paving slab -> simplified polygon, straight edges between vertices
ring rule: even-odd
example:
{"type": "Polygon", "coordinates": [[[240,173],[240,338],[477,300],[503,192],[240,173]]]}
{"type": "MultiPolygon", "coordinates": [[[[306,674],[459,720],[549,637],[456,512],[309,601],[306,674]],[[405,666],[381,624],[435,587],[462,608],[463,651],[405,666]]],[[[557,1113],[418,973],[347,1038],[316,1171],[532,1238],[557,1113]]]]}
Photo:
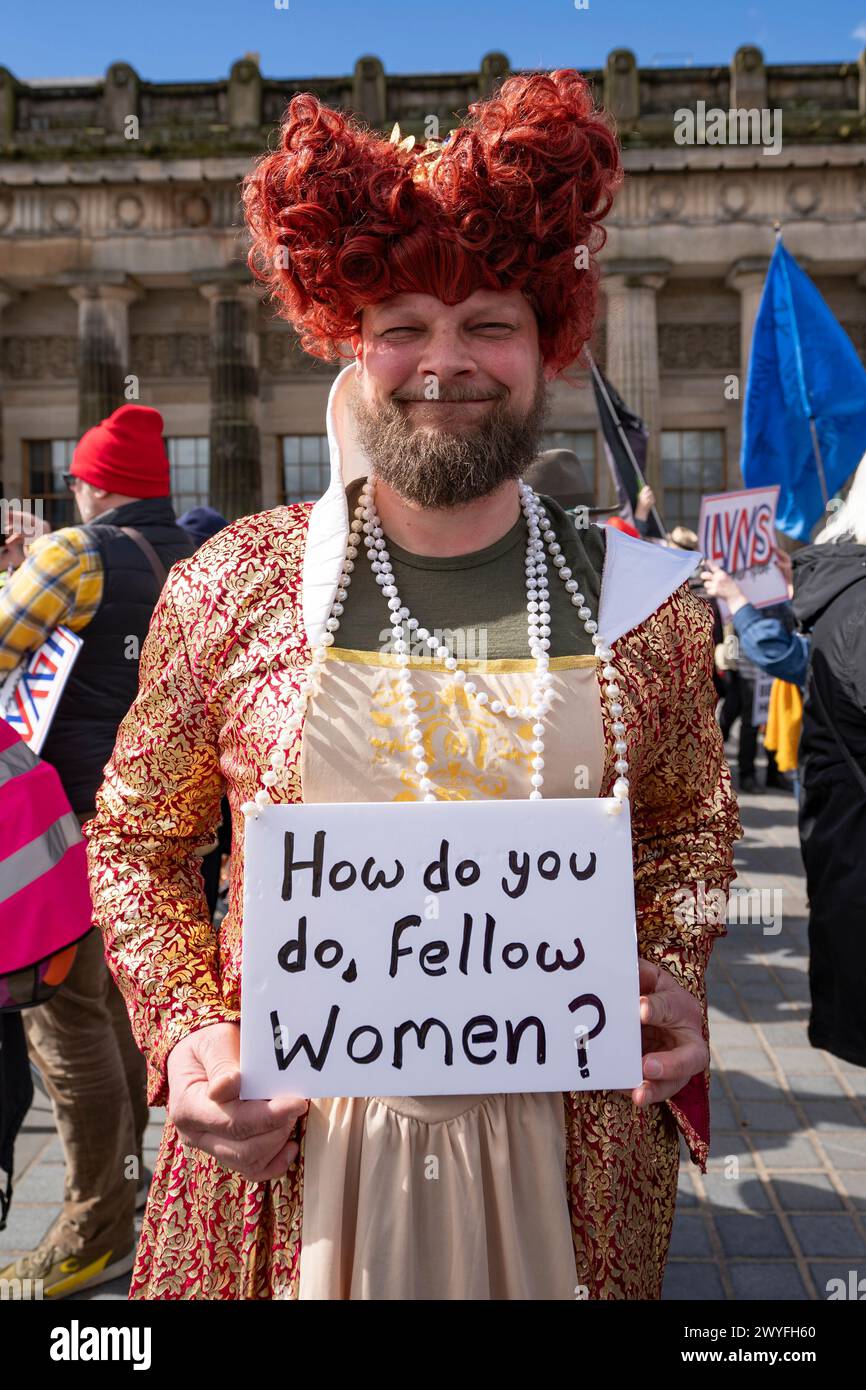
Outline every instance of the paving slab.
{"type": "Polygon", "coordinates": [[[745,1214],[716,1211],[713,1216],[714,1224],[726,1254],[730,1256],[766,1256],[770,1255],[787,1256],[791,1255],[791,1246],[777,1216],[765,1213],[745,1214]]]}
{"type": "Polygon", "coordinates": [[[810,1213],[842,1210],[844,1203],[843,1196],[834,1188],[829,1177],[822,1173],[815,1173],[786,1178],[775,1176],[770,1185],[781,1207],[788,1212],[810,1213]]]}
{"type": "Polygon", "coordinates": [[[810,1297],[802,1277],[795,1265],[782,1261],[772,1262],[747,1262],[731,1261],[728,1268],[735,1298],[749,1300],[788,1300],[805,1301],[810,1297]]]}
{"type": "Polygon", "coordinates": [[[791,1227],[804,1254],[808,1256],[842,1256],[856,1262],[866,1258],[866,1241],[858,1228],[859,1224],[855,1218],[844,1215],[823,1213],[819,1215],[792,1215],[790,1219],[791,1227]]]}

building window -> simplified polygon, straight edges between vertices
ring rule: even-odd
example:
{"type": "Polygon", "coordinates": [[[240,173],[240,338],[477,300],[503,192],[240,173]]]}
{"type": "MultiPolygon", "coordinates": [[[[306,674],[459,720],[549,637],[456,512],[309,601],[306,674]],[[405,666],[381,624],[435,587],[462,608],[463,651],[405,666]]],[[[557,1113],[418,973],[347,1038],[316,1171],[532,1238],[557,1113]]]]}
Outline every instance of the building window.
{"type": "Polygon", "coordinates": [[[662,510],[665,523],[669,529],[677,525],[684,525],[696,531],[702,495],[721,492],[726,488],[724,449],[724,432],[720,430],[662,430],[661,435],[663,498],[662,510]]]}
{"type": "Polygon", "coordinates": [[[170,479],[173,505],[176,515],[180,516],[192,507],[209,505],[209,437],[174,437],[165,439],[170,466],[170,479]]]}
{"type": "Polygon", "coordinates": [[[596,435],[594,430],[553,430],[544,432],[542,436],[542,450],[560,448],[567,449],[575,453],[581,465],[587,489],[596,497],[597,494],[596,457],[596,435]]]}
{"type": "Polygon", "coordinates": [[[21,501],[43,501],[44,518],[54,530],[80,522],[73,497],[63,481],[63,473],[69,471],[73,452],[78,440],[72,439],[36,440],[24,441],[25,482],[23,490],[25,494],[21,501]]]}
{"type": "Polygon", "coordinates": [[[326,490],[330,481],[330,459],[327,435],[288,435],[282,437],[283,489],[283,502],[290,503],[318,500],[326,490]]]}

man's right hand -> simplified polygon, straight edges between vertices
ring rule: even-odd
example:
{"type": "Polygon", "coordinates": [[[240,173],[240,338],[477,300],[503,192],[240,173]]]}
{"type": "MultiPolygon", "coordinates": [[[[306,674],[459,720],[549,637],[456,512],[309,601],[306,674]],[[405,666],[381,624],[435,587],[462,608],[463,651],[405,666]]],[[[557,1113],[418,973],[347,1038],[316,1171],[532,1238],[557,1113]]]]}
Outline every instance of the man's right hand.
{"type": "Polygon", "coordinates": [[[308,1100],[288,1095],[268,1100],[240,1100],[240,1028],[236,1023],[210,1025],[188,1035],[170,1052],[167,1067],[169,1091],[168,1115],[184,1143],[212,1155],[220,1164],[241,1174],[247,1181],[260,1182],[282,1177],[298,1156],[299,1144],[291,1137],[299,1117],[307,1111],[308,1100]]]}

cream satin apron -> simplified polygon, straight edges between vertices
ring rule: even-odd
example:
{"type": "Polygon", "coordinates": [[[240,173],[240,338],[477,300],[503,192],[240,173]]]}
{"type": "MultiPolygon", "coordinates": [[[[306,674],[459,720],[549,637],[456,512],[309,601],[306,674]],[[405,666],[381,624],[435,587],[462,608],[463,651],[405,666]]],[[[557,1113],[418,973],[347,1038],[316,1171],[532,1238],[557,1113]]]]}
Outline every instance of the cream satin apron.
{"type": "MultiPolygon", "coordinates": [[[[324,1300],[403,1300],[574,1299],[576,1274],[566,1183],[564,1108],[560,1093],[319,1099],[311,1101],[305,1136],[302,1245],[299,1298],[324,1300]]],[[[398,667],[394,654],[331,648],[317,694],[308,701],[301,752],[302,799],[308,803],[422,800],[396,686],[398,667]]],[[[531,786],[531,727],[477,705],[447,673],[413,658],[413,686],[426,760],[438,795],[451,799],[526,799],[531,786]]],[[[555,699],[546,720],[544,794],[549,797],[598,796],[604,755],[601,703],[593,656],[551,658],[555,699]]],[[[525,705],[530,699],[532,660],[460,661],[492,699],[525,705]]]]}

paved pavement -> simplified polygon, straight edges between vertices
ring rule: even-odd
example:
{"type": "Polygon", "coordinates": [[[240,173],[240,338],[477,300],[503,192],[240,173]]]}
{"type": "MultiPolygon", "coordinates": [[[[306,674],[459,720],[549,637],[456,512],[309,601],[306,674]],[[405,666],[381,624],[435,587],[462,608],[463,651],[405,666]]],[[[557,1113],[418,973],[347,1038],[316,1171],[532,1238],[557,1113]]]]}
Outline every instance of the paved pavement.
{"type": "MultiPolygon", "coordinates": [[[[685,1157],[681,1171],[678,1207],[664,1291],[664,1299],[825,1299],[830,1279],[866,1280],[866,1072],[808,1046],[807,928],[804,883],[796,832],[796,807],[792,794],[769,792],[740,798],[746,836],[737,846],[738,890],[752,890],[750,904],[737,898],[737,920],[714,951],[708,976],[714,1071],[712,1095],[713,1135],[708,1173],[703,1176],[685,1157]]],[[[35,1246],[59,1210],[63,1178],[62,1156],[47,1100],[38,1094],[17,1146],[18,1178],[10,1227],[0,1234],[0,1263],[35,1246]]],[[[159,1138],[161,1117],[156,1111],[146,1138],[145,1161],[154,1157],[159,1138]]],[[[124,1278],[89,1295],[99,1299],[124,1298],[128,1280],[124,1278]]]]}

